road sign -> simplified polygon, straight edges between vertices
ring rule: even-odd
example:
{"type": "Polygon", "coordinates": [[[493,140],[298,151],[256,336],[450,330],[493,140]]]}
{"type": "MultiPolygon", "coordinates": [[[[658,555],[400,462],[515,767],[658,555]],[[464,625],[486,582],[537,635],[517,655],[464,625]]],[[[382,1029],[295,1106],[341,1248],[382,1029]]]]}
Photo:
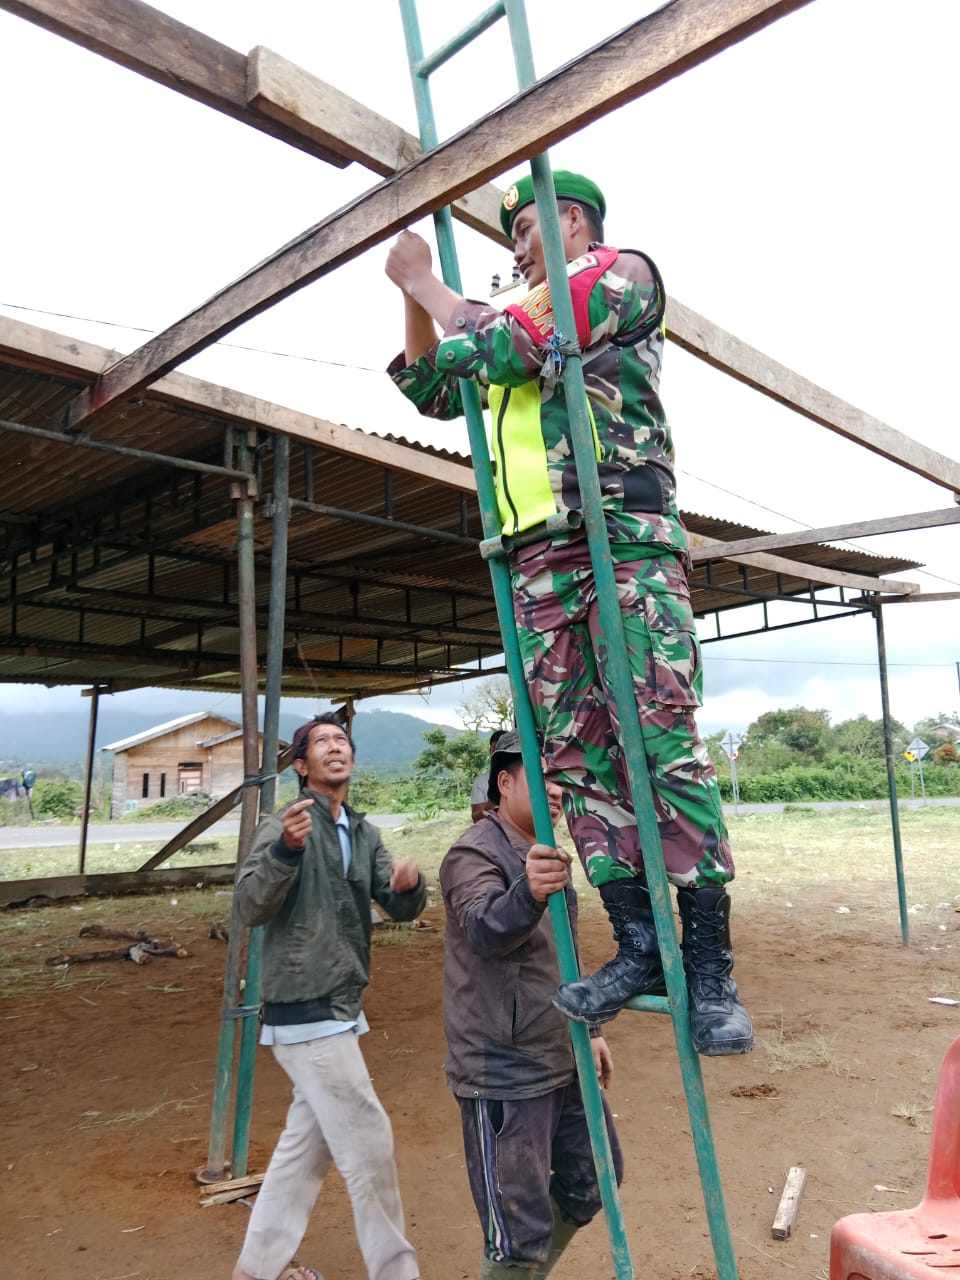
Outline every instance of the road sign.
{"type": "Polygon", "coordinates": [[[928,745],[920,738],[916,737],[910,743],[908,749],[913,754],[916,759],[922,760],[929,751],[928,745]]]}
{"type": "Polygon", "coordinates": [[[740,740],[728,732],[727,736],[723,739],[721,744],[725,752],[731,760],[737,760],[739,753],[740,740]]]}
{"type": "Polygon", "coordinates": [[[917,757],[912,750],[908,749],[902,753],[905,759],[912,763],[917,761],[917,757]]]}

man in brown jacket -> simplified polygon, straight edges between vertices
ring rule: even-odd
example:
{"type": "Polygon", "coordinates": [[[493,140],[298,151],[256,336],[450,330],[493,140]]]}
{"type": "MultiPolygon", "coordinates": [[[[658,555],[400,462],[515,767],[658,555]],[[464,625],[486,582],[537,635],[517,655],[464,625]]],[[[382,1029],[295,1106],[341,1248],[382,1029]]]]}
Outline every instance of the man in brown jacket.
{"type": "MultiPolygon", "coordinates": [[[[577,900],[570,878],[570,854],[537,842],[518,735],[510,731],[499,740],[491,762],[489,798],[496,807],[462,835],[445,856],[439,874],[447,914],[444,977],[444,1022],[448,1045],[446,1078],[460,1105],[465,1153],[472,1194],[485,1235],[480,1280],[525,1274],[538,1278],[547,1276],[575,1231],[590,1221],[602,1205],[566,1019],[550,1004],[560,976],[546,905],[550,893],[564,890],[572,927],[576,930],[577,900]]],[[[605,1088],[612,1075],[612,1059],[604,1040],[597,1033],[592,1040],[598,1079],[605,1088]]],[[[603,1102],[617,1179],[622,1177],[622,1158],[610,1114],[603,1102]]],[[[546,784],[553,818],[560,817],[560,788],[546,784]]]]}

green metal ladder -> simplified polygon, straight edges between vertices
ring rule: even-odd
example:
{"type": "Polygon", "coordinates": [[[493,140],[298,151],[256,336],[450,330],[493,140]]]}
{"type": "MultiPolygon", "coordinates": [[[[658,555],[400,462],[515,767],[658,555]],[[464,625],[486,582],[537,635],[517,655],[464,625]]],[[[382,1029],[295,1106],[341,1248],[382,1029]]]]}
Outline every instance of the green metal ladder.
{"type": "MultiPolygon", "coordinates": [[[[637,715],[596,465],[579,349],[566,356],[564,372],[586,533],[597,587],[600,621],[608,643],[608,674],[622,712],[622,732],[649,888],[662,955],[668,996],[641,996],[628,1002],[629,1008],[671,1015],[719,1280],[738,1280],[699,1061],[691,1040],[687,993],[639,720],[637,715]]],[[[513,611],[509,570],[504,558],[494,485],[478,387],[465,379],[460,384],[476,479],[484,533],[483,552],[488,560],[533,806],[537,841],[554,843],[533,713],[527,692],[513,611]]],[[[524,0],[499,0],[431,55],[424,56],[415,0],[399,0],[422,146],[428,152],[438,144],[428,76],[503,17],[507,18],[519,89],[536,82],[524,0]]],[[[586,1025],[569,1023],[601,1191],[617,1280],[634,1280],[634,1273],[586,1025]]],[[[556,328],[566,336],[576,332],[551,169],[547,155],[532,158],[531,166],[556,328]]],[[[556,893],[548,901],[562,979],[566,983],[579,976],[564,894],[556,893]]],[[[457,292],[463,293],[449,207],[434,216],[443,281],[457,292]]]]}

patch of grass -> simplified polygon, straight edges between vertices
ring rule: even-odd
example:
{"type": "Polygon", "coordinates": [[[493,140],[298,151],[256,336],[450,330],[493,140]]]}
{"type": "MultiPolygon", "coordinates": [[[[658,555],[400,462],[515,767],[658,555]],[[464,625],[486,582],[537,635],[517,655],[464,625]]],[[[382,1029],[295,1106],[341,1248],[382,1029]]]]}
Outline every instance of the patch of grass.
{"type": "MultiPolygon", "coordinates": [[[[63,971],[45,965],[46,957],[68,950],[92,949],[96,944],[78,934],[83,925],[95,923],[132,932],[140,930],[152,935],[174,936],[185,920],[229,919],[231,895],[208,889],[177,891],[175,904],[173,894],[94,899],[34,908],[20,908],[0,914],[0,1001],[25,996],[40,996],[80,986],[95,987],[116,981],[126,967],[119,962],[108,971],[95,964],[80,964],[63,971]]],[[[173,983],[164,990],[175,991],[173,983]]]]}
{"type": "MultiPolygon", "coordinates": [[[[50,847],[35,846],[6,850],[0,854],[0,879],[9,880],[78,875],[79,831],[64,830],[64,844],[50,847]]],[[[163,846],[160,840],[89,844],[85,859],[85,873],[92,874],[134,871],[163,846]]],[[[236,858],[236,837],[210,839],[210,846],[199,853],[178,852],[161,864],[166,868],[197,867],[230,863],[236,858]]]]}
{"type": "Polygon", "coordinates": [[[930,1132],[932,1125],[926,1118],[933,1112],[933,1106],[928,1102],[917,1099],[901,1101],[891,1108],[891,1115],[904,1121],[921,1132],[926,1133],[930,1132]]]}
{"type": "Polygon", "coordinates": [[[767,1067],[772,1072],[788,1072],[811,1067],[822,1067],[836,1075],[840,1074],[834,1047],[835,1036],[819,1031],[814,1031],[798,1037],[786,1037],[782,1030],[776,1040],[762,1040],[761,1044],[767,1056],[767,1067]]]}
{"type": "Polygon", "coordinates": [[[177,1112],[185,1112],[199,1107],[205,1096],[199,1094],[186,1100],[163,1099],[149,1107],[139,1110],[131,1110],[110,1115],[94,1112],[84,1113],[80,1123],[72,1127],[83,1130],[88,1130],[108,1128],[135,1127],[151,1119],[163,1111],[171,1107],[177,1112]]]}
{"type": "Polygon", "coordinates": [[[415,943],[423,931],[411,923],[385,923],[374,928],[372,934],[372,945],[379,948],[402,947],[415,943]]]}
{"type": "MultiPolygon", "coordinates": [[[[849,906],[854,913],[864,910],[870,920],[896,918],[897,911],[894,850],[889,810],[884,806],[816,811],[812,814],[795,812],[746,814],[727,818],[738,873],[733,892],[739,904],[764,903],[773,898],[790,900],[798,911],[805,907],[804,891],[818,889],[818,901],[849,906]],[[863,903],[854,902],[858,892],[863,903]]],[[[904,809],[899,814],[904,878],[908,905],[932,914],[944,897],[943,867],[960,841],[960,808],[944,806],[904,809]]],[[[851,916],[838,916],[837,927],[852,923],[851,916]]],[[[939,921],[952,925],[945,910],[939,909],[939,921]]]]}
{"type": "Polygon", "coordinates": [[[412,857],[429,882],[436,883],[441,861],[448,850],[461,834],[472,825],[468,809],[443,814],[424,822],[415,821],[402,828],[384,831],[383,842],[394,858],[412,857]]]}

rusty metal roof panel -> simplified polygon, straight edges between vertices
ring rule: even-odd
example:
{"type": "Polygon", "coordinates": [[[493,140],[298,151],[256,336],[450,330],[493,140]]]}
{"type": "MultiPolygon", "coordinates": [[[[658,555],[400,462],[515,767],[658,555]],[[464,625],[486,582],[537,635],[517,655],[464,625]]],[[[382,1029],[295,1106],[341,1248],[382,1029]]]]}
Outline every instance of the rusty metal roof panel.
{"type": "MultiPolygon", "coordinates": [[[[291,426],[289,553],[284,664],[284,691],[334,697],[372,695],[460,677],[472,662],[494,670],[501,645],[488,568],[475,547],[482,532],[468,460],[453,451],[412,444],[399,435],[357,433],[176,374],[114,409],[94,426],[97,441],[222,467],[238,428],[249,429],[257,497],[253,524],[258,658],[262,677],[270,583],[274,434],[278,421],[291,426]]],[[[0,472],[0,682],[103,683],[115,688],[154,684],[220,691],[237,689],[239,681],[237,513],[229,477],[178,469],[166,461],[91,450],[63,432],[63,411],[75,393],[118,357],[113,353],[0,318],[0,419],[55,433],[51,439],[5,431],[5,466],[0,472]]],[[[811,592],[802,570],[789,574],[721,561],[697,565],[691,584],[697,614],[737,608],[762,596],[796,596],[811,592]]],[[[788,560],[873,577],[915,568],[913,562],[845,547],[790,548],[788,560]]],[[[766,532],[698,513],[684,513],[690,531],[727,542],[766,532]]]]}

